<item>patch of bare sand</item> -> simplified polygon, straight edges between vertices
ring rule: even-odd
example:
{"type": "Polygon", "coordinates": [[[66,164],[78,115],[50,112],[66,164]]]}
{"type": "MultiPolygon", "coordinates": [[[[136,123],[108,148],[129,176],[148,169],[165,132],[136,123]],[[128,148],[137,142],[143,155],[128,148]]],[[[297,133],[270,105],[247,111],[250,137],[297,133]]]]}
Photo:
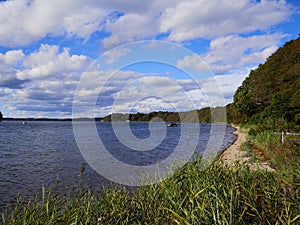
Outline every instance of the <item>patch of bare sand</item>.
{"type": "Polygon", "coordinates": [[[246,157],[246,151],[241,148],[242,143],[246,142],[247,140],[246,135],[247,134],[241,131],[239,126],[232,126],[237,130],[233,133],[236,135],[236,139],[231,146],[230,146],[222,152],[221,156],[221,160],[224,165],[232,168],[237,163],[246,165],[247,166],[251,169],[253,170],[260,169],[271,171],[276,171],[269,165],[271,164],[262,157],[263,156],[256,155],[256,157],[260,159],[256,162],[251,162],[251,157],[246,157]]]}

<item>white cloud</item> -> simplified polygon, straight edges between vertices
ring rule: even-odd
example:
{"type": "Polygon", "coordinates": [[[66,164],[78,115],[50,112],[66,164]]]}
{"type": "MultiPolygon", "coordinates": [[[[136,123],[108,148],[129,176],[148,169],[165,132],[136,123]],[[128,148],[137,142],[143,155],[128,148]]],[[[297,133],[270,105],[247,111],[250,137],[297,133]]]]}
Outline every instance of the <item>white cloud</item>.
{"type": "Polygon", "coordinates": [[[224,103],[227,104],[231,102],[234,94],[237,89],[242,83],[244,79],[248,76],[251,69],[252,68],[244,68],[236,71],[234,71],[230,74],[213,76],[215,81],[218,85],[218,87],[222,93],[224,98],[224,103]]]}
{"type": "Polygon", "coordinates": [[[87,56],[81,55],[74,55],[70,56],[68,48],[64,48],[62,52],[59,51],[59,47],[55,45],[47,45],[43,44],[37,52],[32,53],[28,56],[27,56],[23,62],[24,69],[16,73],[17,78],[22,79],[44,79],[50,77],[57,77],[68,76],[75,72],[81,72],[92,62],[87,56]]]}
{"type": "Polygon", "coordinates": [[[94,107],[87,109],[85,106],[93,105],[96,97],[98,96],[97,104],[95,108],[97,108],[98,116],[105,116],[102,114],[116,112],[133,112],[131,111],[147,112],[159,110],[172,110],[183,111],[196,108],[201,106],[203,100],[194,95],[190,98],[189,92],[200,88],[191,80],[182,80],[178,81],[174,79],[165,77],[153,76],[147,74],[143,74],[132,71],[118,71],[114,76],[107,80],[102,77],[101,81],[94,80],[94,74],[82,84],[84,84],[79,93],[76,102],[79,106],[79,111],[83,109],[88,115],[93,115],[94,111],[94,107]],[[100,93],[99,86],[104,85],[100,93]],[[92,85],[97,83],[99,85],[92,85]]]}
{"type": "Polygon", "coordinates": [[[103,39],[102,43],[105,48],[110,48],[114,46],[118,45],[122,43],[126,43],[148,38],[153,37],[157,34],[158,28],[158,21],[153,18],[155,16],[151,15],[145,14],[130,13],[122,16],[115,21],[112,22],[110,21],[107,22],[105,30],[111,34],[109,37],[103,39]]]}
{"type": "Polygon", "coordinates": [[[256,65],[260,62],[264,62],[266,58],[278,48],[280,41],[285,35],[276,33],[275,34],[263,35],[256,35],[248,37],[243,37],[236,35],[232,35],[224,37],[217,38],[211,41],[210,47],[209,51],[201,56],[209,65],[211,65],[212,70],[219,72],[223,72],[227,70],[245,67],[252,65],[256,65]],[[216,70],[220,66],[227,66],[226,70],[216,70]],[[214,66],[218,66],[215,69],[214,66]]]}
{"type": "Polygon", "coordinates": [[[76,88],[82,72],[83,72],[92,61],[89,57],[82,55],[70,55],[69,49],[60,50],[58,46],[52,45],[42,45],[37,51],[25,56],[22,50],[13,50],[0,55],[0,98],[4,108],[17,111],[19,116],[27,114],[19,114],[19,112],[24,113],[27,111],[29,117],[44,115],[66,115],[67,112],[70,117],[72,102],[76,88]]]}
{"type": "Polygon", "coordinates": [[[14,65],[18,62],[22,60],[25,56],[23,52],[23,50],[9,50],[11,51],[7,51],[5,54],[1,54],[0,52],[0,62],[2,62],[8,66],[12,66],[14,65]]]}
{"type": "Polygon", "coordinates": [[[52,35],[66,35],[68,36],[75,35],[82,38],[88,38],[92,33],[101,28],[101,23],[103,19],[109,11],[104,10],[100,7],[95,7],[91,2],[93,1],[80,1],[66,0],[62,1],[56,0],[39,0],[31,1],[29,5],[27,0],[13,0],[0,3],[0,45],[12,47],[21,46],[25,45],[31,42],[42,38],[49,34],[52,35]]]}
{"type": "Polygon", "coordinates": [[[158,4],[159,1],[149,1],[133,0],[129,2],[99,0],[101,1],[89,0],[84,1],[80,0],[66,0],[62,1],[56,0],[37,0],[33,1],[23,0],[13,0],[9,1],[0,2],[0,45],[4,46],[13,47],[24,46],[34,41],[40,40],[48,35],[53,36],[63,36],[70,37],[74,36],[85,39],[88,39],[94,32],[99,31],[111,32],[111,36],[103,42],[105,46],[117,44],[151,36],[157,33],[159,26],[153,27],[155,19],[163,8],[156,8],[160,6],[166,7],[167,2],[158,4]],[[122,27],[123,33],[118,29],[122,27]],[[118,16],[123,14],[125,16],[118,16]]]}
{"type": "Polygon", "coordinates": [[[109,36],[102,41],[103,46],[107,48],[131,41],[153,38],[162,33],[167,34],[167,40],[180,42],[200,38],[214,38],[231,34],[249,33],[258,30],[267,30],[271,27],[287,20],[292,13],[292,7],[284,1],[271,1],[263,0],[259,2],[248,0],[221,0],[206,0],[160,1],[156,0],[148,1],[132,1],[124,3],[122,1],[68,0],[61,1],[57,0],[37,0],[33,1],[21,0],[12,0],[0,3],[0,45],[12,47],[27,45],[33,41],[39,40],[48,35],[52,36],[62,35],[87,39],[96,31],[108,32],[109,36]]]}
{"type": "Polygon", "coordinates": [[[211,69],[216,74],[229,72],[238,68],[253,66],[265,61],[267,57],[277,50],[280,43],[280,39],[286,36],[282,34],[274,33],[276,34],[262,35],[256,35],[248,37],[244,37],[236,35],[223,36],[212,40],[209,48],[206,53],[199,56],[195,54],[193,55],[187,56],[177,62],[177,66],[180,68],[185,68],[192,69],[200,71],[206,69],[206,70],[211,69]]]}
{"type": "Polygon", "coordinates": [[[290,16],[292,11],[291,6],[284,1],[269,1],[263,0],[259,2],[244,0],[237,1],[235,0],[212,0],[208,1],[202,0],[184,0],[173,7],[167,8],[162,15],[160,27],[160,31],[170,33],[168,40],[179,42],[199,38],[214,38],[225,35],[233,34],[247,33],[252,31],[269,29],[271,27],[286,20],[290,16]]]}
{"type": "Polygon", "coordinates": [[[225,102],[222,98],[222,90],[216,88],[217,83],[210,79],[203,81],[201,87],[192,80],[177,80],[170,78],[143,75],[145,76],[131,82],[123,80],[123,82],[117,82],[119,88],[114,90],[116,94],[110,94],[114,96],[109,103],[112,107],[112,112],[130,112],[134,111],[143,112],[148,112],[160,110],[167,111],[182,111],[191,110],[197,108],[220,105],[220,102],[225,102]]]}
{"type": "Polygon", "coordinates": [[[207,64],[201,59],[199,55],[195,54],[191,54],[193,55],[188,55],[183,58],[182,60],[178,60],[177,65],[177,67],[182,69],[186,68],[191,69],[198,71],[205,71],[209,70],[209,68],[207,64]]]}
{"type": "Polygon", "coordinates": [[[110,51],[106,54],[105,55],[107,58],[106,62],[107,64],[111,64],[113,63],[119,58],[123,56],[126,56],[131,50],[127,48],[121,47],[123,48],[120,48],[114,49],[110,51]]]}

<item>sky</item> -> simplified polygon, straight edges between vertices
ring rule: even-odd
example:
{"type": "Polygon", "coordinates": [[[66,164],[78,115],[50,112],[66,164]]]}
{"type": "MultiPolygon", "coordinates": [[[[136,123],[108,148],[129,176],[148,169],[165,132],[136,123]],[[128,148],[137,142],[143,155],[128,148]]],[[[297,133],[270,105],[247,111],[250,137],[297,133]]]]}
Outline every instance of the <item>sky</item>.
{"type": "Polygon", "coordinates": [[[249,73],[285,43],[298,37],[300,20],[300,1],[296,0],[173,0],[133,0],[129,1],[79,0],[0,0],[0,110],[5,117],[38,117],[61,118],[88,116],[102,117],[113,112],[181,111],[226,105],[231,102],[235,91],[249,73]]]}

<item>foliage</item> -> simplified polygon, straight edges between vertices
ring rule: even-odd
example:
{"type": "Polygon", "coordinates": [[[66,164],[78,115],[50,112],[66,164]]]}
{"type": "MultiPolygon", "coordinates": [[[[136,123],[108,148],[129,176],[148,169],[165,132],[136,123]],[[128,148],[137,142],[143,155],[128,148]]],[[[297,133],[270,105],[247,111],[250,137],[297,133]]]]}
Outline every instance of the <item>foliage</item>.
{"type": "Polygon", "coordinates": [[[196,111],[178,112],[173,112],[159,111],[157,112],[143,113],[127,114],[117,113],[110,115],[106,116],[102,121],[107,122],[109,122],[113,120],[116,121],[124,121],[128,120],[138,122],[160,121],[171,122],[204,122],[210,122],[211,120],[211,109],[209,108],[204,108],[196,111]],[[194,116],[198,114],[198,118],[194,116]],[[157,118],[161,118],[158,121],[157,118]]]}
{"type": "Polygon", "coordinates": [[[251,90],[250,77],[247,77],[240,87],[237,90],[234,96],[234,105],[238,111],[239,112],[245,114],[246,116],[250,116],[256,113],[257,111],[257,107],[254,100],[253,101],[251,90]]]}
{"type": "Polygon", "coordinates": [[[238,124],[244,121],[245,117],[244,115],[238,112],[236,107],[231,103],[226,106],[227,117],[227,121],[230,123],[238,124]]]}
{"type": "Polygon", "coordinates": [[[3,115],[0,110],[0,122],[1,122],[3,118],[3,115]]]}
{"type": "Polygon", "coordinates": [[[282,119],[296,124],[300,124],[300,74],[300,38],[287,43],[282,47],[277,50],[274,54],[270,56],[264,64],[260,64],[256,70],[252,70],[249,76],[248,76],[237,90],[234,96],[234,102],[233,104],[239,112],[245,116],[244,122],[262,122],[267,118],[271,118],[275,120],[282,119]]]}

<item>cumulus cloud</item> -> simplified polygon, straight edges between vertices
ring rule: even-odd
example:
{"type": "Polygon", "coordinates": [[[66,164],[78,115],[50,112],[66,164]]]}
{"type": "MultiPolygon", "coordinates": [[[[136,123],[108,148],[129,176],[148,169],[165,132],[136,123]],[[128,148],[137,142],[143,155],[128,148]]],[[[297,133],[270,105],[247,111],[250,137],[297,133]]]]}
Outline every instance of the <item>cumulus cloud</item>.
{"type": "Polygon", "coordinates": [[[81,81],[81,88],[78,90],[76,100],[76,105],[78,109],[75,116],[82,115],[88,115],[93,116],[95,107],[97,110],[96,116],[104,116],[113,112],[149,112],[155,110],[183,111],[196,108],[201,105],[198,102],[202,100],[197,98],[197,102],[193,102],[189,97],[188,92],[199,88],[199,85],[195,85],[193,80],[180,80],[178,81],[172,78],[167,78],[163,76],[139,73],[134,71],[113,71],[109,72],[105,71],[99,72],[97,74],[92,72],[88,78],[81,81]],[[108,76],[112,73],[114,75],[105,80],[103,76],[108,76]],[[95,99],[97,99],[95,106],[95,99]]]}
{"type": "Polygon", "coordinates": [[[156,1],[142,1],[134,0],[129,2],[115,1],[75,0],[66,0],[62,1],[56,0],[37,0],[33,1],[23,0],[12,0],[8,1],[0,2],[0,45],[4,46],[13,47],[24,46],[34,41],[42,39],[48,35],[53,36],[57,36],[75,37],[87,39],[96,31],[111,32],[111,37],[103,41],[105,46],[121,43],[139,38],[140,36],[145,37],[149,37],[157,32],[158,26],[152,29],[153,23],[160,11],[157,6],[162,4],[157,4],[156,1]],[[119,31],[120,26],[124,32],[119,31]],[[154,11],[156,7],[158,11],[154,11]]]}
{"type": "Polygon", "coordinates": [[[22,50],[14,50],[12,51],[8,51],[4,54],[0,54],[0,88],[5,87],[13,89],[18,89],[22,88],[25,83],[29,82],[29,79],[26,79],[22,80],[17,78],[16,73],[18,70],[13,68],[14,66],[18,66],[18,65],[24,57],[22,50]]]}
{"type": "Polygon", "coordinates": [[[265,35],[256,35],[248,37],[243,37],[236,35],[232,35],[224,37],[217,38],[211,41],[210,47],[208,52],[202,55],[203,59],[211,65],[212,69],[222,73],[227,70],[245,67],[252,65],[257,65],[258,62],[262,62],[278,48],[280,41],[285,35],[276,33],[275,34],[265,35]],[[219,66],[227,66],[226,70],[218,69],[219,66]],[[213,67],[216,66],[216,68],[213,67]]]}
{"type": "Polygon", "coordinates": [[[18,112],[18,116],[21,116],[20,111],[25,117],[36,117],[49,116],[51,117],[55,115],[55,117],[64,115],[70,117],[72,110],[72,102],[75,90],[76,90],[76,83],[72,84],[71,87],[66,87],[65,83],[67,80],[67,78],[63,78],[57,82],[53,81],[47,82],[43,81],[31,83],[31,82],[26,84],[26,88],[19,89],[15,89],[9,94],[9,98],[5,98],[1,99],[4,104],[9,109],[18,112]],[[27,112],[26,116],[25,116],[25,112],[27,112]]]}
{"type": "Polygon", "coordinates": [[[22,46],[42,38],[48,35],[57,35],[87,39],[96,31],[109,33],[108,37],[103,39],[102,44],[107,48],[123,43],[137,40],[153,38],[160,34],[166,34],[168,40],[179,42],[200,38],[214,38],[231,34],[246,33],[258,30],[266,30],[275,25],[287,20],[293,11],[292,6],[283,1],[275,1],[227,0],[208,0],[160,1],[156,0],[148,1],[132,1],[124,3],[119,1],[99,1],[89,0],[85,1],[79,0],[75,1],[71,0],[60,1],[56,0],[38,0],[32,1],[20,0],[0,2],[0,45],[12,47],[22,46]]]}
{"type": "Polygon", "coordinates": [[[226,73],[239,68],[247,67],[252,66],[256,66],[257,64],[265,61],[267,57],[277,50],[281,40],[285,35],[278,33],[273,34],[265,35],[255,35],[247,37],[243,37],[238,35],[223,36],[212,40],[208,49],[207,52],[199,56],[195,54],[185,57],[177,62],[177,66],[180,68],[187,68],[196,70],[200,71],[206,68],[210,68],[214,73],[219,74],[226,73]]]}
{"type": "Polygon", "coordinates": [[[87,56],[81,55],[69,55],[69,49],[64,48],[62,52],[59,51],[59,47],[55,45],[42,44],[40,48],[37,52],[32,53],[28,56],[27,56],[23,62],[24,69],[18,72],[17,72],[16,76],[20,79],[44,79],[50,77],[56,77],[67,76],[71,74],[75,71],[82,71],[92,62],[87,56]]]}
{"type": "Polygon", "coordinates": [[[176,80],[169,78],[155,76],[151,76],[143,75],[145,76],[125,86],[118,92],[114,99],[113,108],[113,112],[137,112],[147,112],[159,110],[170,111],[181,111],[195,107],[188,98],[188,96],[185,91],[183,87],[176,82],[176,80]]]}
{"type": "Polygon", "coordinates": [[[218,75],[214,76],[215,81],[218,85],[218,87],[221,91],[223,94],[224,99],[224,103],[227,104],[231,102],[234,94],[237,89],[242,83],[244,79],[248,76],[251,69],[252,68],[242,68],[242,69],[234,71],[233,70],[230,74],[222,75],[218,75]]]}
{"type": "MultiPolygon", "coordinates": [[[[202,81],[200,85],[196,82],[190,79],[178,80],[161,76],[152,76],[148,74],[136,74],[135,79],[128,80],[121,78],[123,71],[120,71],[119,75],[115,77],[113,83],[114,89],[110,89],[109,95],[105,95],[105,93],[100,93],[98,101],[98,108],[100,113],[102,108],[111,106],[109,113],[118,112],[148,112],[160,110],[167,111],[182,111],[191,110],[197,108],[222,105],[223,94],[222,89],[218,87],[217,81],[213,79],[207,79],[202,81]]],[[[85,92],[86,95],[93,95],[96,93],[89,92],[85,92]]],[[[223,84],[228,84],[224,80],[223,84]]],[[[86,105],[86,101],[82,103],[86,105]]],[[[111,86],[109,84],[104,86],[111,86]]]]}
{"type": "Polygon", "coordinates": [[[0,63],[3,63],[9,66],[13,66],[14,65],[23,59],[25,56],[23,52],[24,51],[20,49],[18,50],[13,50],[7,51],[5,54],[1,54],[0,52],[0,63]]]}
{"type": "Polygon", "coordinates": [[[48,35],[65,35],[70,36],[74,35],[81,38],[88,38],[94,31],[101,29],[101,23],[107,12],[100,7],[94,7],[91,1],[77,1],[67,0],[63,1],[53,0],[48,1],[38,0],[33,1],[21,0],[4,1],[0,3],[0,45],[12,47],[23,46],[33,41],[38,40],[48,35]]]}
{"type": "Polygon", "coordinates": [[[12,89],[19,89],[23,88],[25,83],[29,82],[31,80],[25,79],[27,80],[21,80],[17,78],[14,76],[6,76],[6,77],[0,80],[0,87],[6,87],[12,89]]]}
{"type": "Polygon", "coordinates": [[[107,58],[106,62],[107,64],[111,64],[113,63],[119,58],[123,56],[126,56],[130,51],[130,49],[123,47],[124,48],[120,48],[114,49],[110,51],[105,55],[107,58]]]}
{"type": "Polygon", "coordinates": [[[166,9],[161,18],[160,31],[170,33],[167,40],[178,41],[178,42],[195,39],[200,37],[205,38],[214,38],[225,35],[251,32],[257,30],[265,30],[273,26],[286,20],[291,14],[293,8],[284,1],[256,1],[242,0],[238,1],[234,0],[213,0],[209,1],[201,0],[185,0],[172,7],[166,9]]]}
{"type": "Polygon", "coordinates": [[[153,37],[157,34],[158,28],[158,21],[154,19],[154,15],[131,13],[122,16],[113,22],[108,21],[106,25],[106,29],[105,30],[111,34],[108,38],[104,38],[102,42],[105,48],[116,46],[122,43],[126,43],[149,38],[153,37]]]}
{"type": "Polygon", "coordinates": [[[79,80],[82,73],[92,61],[89,57],[82,55],[71,55],[68,48],[60,50],[59,46],[42,44],[38,50],[28,55],[24,55],[23,50],[18,50],[8,51],[4,54],[0,54],[0,88],[2,97],[0,101],[9,109],[17,110],[22,112],[26,111],[32,116],[37,114],[31,114],[30,111],[42,111],[55,112],[59,115],[67,113],[71,117],[71,107],[74,94],[79,80]],[[8,92],[9,88],[13,92],[8,92]]]}
{"type": "Polygon", "coordinates": [[[183,58],[182,60],[178,60],[177,65],[178,68],[185,69],[185,68],[192,69],[198,71],[205,71],[209,69],[208,65],[201,59],[199,55],[195,54],[191,54],[193,55],[188,55],[183,58]]]}
{"type": "Polygon", "coordinates": [[[209,39],[232,34],[236,34],[247,33],[259,30],[264,31],[277,24],[286,21],[293,12],[292,6],[283,1],[261,1],[259,2],[247,0],[236,1],[234,0],[224,1],[214,0],[210,1],[202,0],[186,0],[182,1],[167,1],[167,3],[158,3],[158,1],[152,1],[146,12],[139,13],[134,11],[123,15],[110,21],[105,24],[105,30],[111,34],[102,41],[103,45],[107,48],[123,43],[148,38],[152,38],[160,34],[165,34],[168,41],[183,42],[199,38],[204,38],[209,39]]]}

